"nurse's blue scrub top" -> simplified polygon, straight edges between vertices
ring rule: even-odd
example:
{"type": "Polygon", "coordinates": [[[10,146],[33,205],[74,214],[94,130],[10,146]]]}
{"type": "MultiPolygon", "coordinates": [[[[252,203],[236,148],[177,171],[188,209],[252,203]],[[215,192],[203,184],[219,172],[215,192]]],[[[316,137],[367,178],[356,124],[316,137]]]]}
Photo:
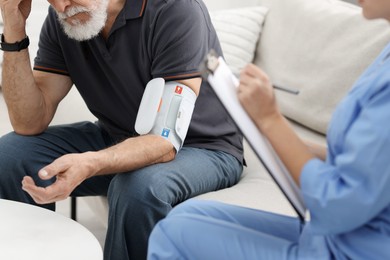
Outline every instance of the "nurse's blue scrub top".
{"type": "Polygon", "coordinates": [[[339,105],[334,113],[327,134],[328,153],[326,162],[315,159],[310,160],[304,167],[300,179],[302,192],[306,205],[310,212],[311,220],[304,228],[302,240],[318,249],[320,244],[328,249],[323,251],[330,251],[336,259],[390,259],[390,91],[390,43],[380,55],[358,80],[350,92],[339,105]]]}

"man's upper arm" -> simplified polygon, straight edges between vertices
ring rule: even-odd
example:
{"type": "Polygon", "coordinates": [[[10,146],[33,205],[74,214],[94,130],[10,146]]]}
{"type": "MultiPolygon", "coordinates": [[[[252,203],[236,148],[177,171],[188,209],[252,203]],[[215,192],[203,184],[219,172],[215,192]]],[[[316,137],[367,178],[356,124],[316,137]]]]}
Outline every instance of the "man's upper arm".
{"type": "MultiPolygon", "coordinates": [[[[162,77],[168,80],[185,80],[200,77],[199,68],[199,64],[202,62],[210,47],[210,26],[207,12],[197,1],[173,1],[168,3],[155,14],[159,18],[153,20],[154,25],[153,28],[149,53],[151,53],[153,62],[152,61],[151,71],[153,78],[162,77]]],[[[196,93],[199,92],[194,89],[196,93]]]]}
{"type": "Polygon", "coordinates": [[[201,78],[193,78],[189,79],[185,79],[176,81],[191,88],[195,93],[198,97],[200,90],[200,88],[202,80],[201,78]]]}

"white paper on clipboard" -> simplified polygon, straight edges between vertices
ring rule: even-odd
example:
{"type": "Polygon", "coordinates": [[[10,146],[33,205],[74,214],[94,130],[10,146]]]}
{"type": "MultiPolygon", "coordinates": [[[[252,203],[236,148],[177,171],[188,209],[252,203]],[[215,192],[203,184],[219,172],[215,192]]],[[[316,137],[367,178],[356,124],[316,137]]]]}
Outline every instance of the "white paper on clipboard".
{"type": "Polygon", "coordinates": [[[237,87],[239,82],[225,62],[222,57],[218,57],[218,66],[213,72],[208,74],[207,79],[225,108],[252,148],[259,159],[285,195],[297,213],[301,220],[305,220],[306,209],[300,191],[298,187],[268,141],[260,132],[241,105],[237,96],[237,87]]]}

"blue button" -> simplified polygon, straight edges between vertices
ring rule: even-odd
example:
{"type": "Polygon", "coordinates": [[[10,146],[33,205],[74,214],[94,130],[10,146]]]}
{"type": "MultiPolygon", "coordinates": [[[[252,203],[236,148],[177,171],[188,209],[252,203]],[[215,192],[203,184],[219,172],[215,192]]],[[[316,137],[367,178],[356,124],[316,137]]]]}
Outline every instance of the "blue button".
{"type": "Polygon", "coordinates": [[[164,128],[161,135],[162,135],[162,136],[167,138],[169,136],[170,130],[166,128],[164,128]]]}

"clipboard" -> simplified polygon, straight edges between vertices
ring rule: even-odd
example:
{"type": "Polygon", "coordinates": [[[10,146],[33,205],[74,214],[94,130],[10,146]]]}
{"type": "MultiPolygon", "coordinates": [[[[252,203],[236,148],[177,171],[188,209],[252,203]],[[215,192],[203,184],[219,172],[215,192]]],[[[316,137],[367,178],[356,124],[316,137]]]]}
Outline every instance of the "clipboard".
{"type": "Polygon", "coordinates": [[[301,221],[305,220],[306,208],[299,188],[274,150],[266,138],[262,135],[241,105],[237,96],[237,88],[240,82],[227,65],[222,57],[218,56],[213,50],[206,57],[203,64],[201,64],[200,68],[203,78],[207,80],[230,116],[240,130],[257,157],[286,197],[296,212],[301,221]]]}

